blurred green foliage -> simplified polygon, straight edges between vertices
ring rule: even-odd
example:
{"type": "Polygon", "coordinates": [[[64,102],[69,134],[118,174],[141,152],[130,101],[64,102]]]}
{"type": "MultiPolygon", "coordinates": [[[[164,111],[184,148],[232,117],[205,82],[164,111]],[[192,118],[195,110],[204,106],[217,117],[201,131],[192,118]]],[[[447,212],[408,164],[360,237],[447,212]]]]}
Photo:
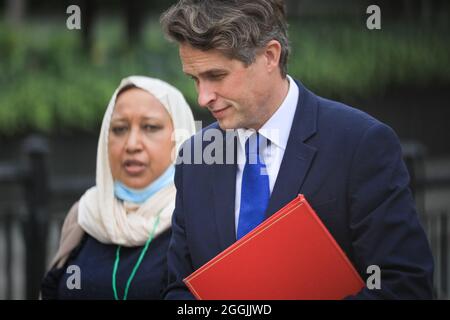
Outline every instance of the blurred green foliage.
{"type": "MultiPolygon", "coordinates": [[[[196,91],[191,80],[183,75],[176,45],[167,42],[162,35],[157,16],[146,25],[140,45],[134,48],[127,47],[123,28],[118,20],[102,20],[97,23],[93,50],[88,54],[83,51],[79,31],[69,31],[62,25],[51,22],[29,22],[20,28],[12,29],[0,21],[0,135],[10,135],[35,130],[46,132],[77,129],[88,130],[97,130],[109,99],[122,78],[132,74],[140,74],[160,78],[173,84],[183,92],[193,109],[196,118],[204,118],[207,113],[196,106],[196,91]]],[[[322,23],[318,20],[300,23],[293,22],[290,26],[290,35],[292,50],[289,66],[289,73],[322,96],[332,97],[367,96],[378,94],[390,86],[429,85],[437,82],[450,83],[450,44],[447,33],[401,25],[386,27],[379,31],[368,31],[365,26],[342,23],[322,23]]]]}
{"type": "Polygon", "coordinates": [[[335,22],[331,24],[323,24],[313,21],[304,23],[291,25],[290,32],[290,37],[292,44],[292,54],[289,66],[289,72],[299,78],[319,94],[338,98],[351,96],[356,97],[369,97],[375,94],[381,94],[388,88],[392,86],[401,86],[424,87],[437,83],[450,84],[450,44],[448,31],[444,28],[421,27],[410,23],[406,24],[402,22],[396,24],[384,25],[382,29],[371,31],[357,23],[335,22]]]}

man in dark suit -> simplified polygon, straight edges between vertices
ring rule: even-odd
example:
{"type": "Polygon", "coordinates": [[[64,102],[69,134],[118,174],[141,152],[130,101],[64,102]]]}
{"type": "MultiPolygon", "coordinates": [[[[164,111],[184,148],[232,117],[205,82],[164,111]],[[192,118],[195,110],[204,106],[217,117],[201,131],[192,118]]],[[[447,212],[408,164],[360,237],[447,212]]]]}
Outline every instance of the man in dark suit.
{"type": "Polygon", "coordinates": [[[432,298],[433,260],[425,234],[419,222],[409,187],[409,176],[402,159],[401,148],[397,137],[392,129],[367,114],[340,103],[318,97],[288,75],[286,65],[289,52],[284,3],[280,0],[243,0],[213,1],[181,0],[162,15],[161,23],[169,38],[178,42],[183,71],[195,80],[199,105],[208,108],[217,121],[186,142],[179,156],[175,177],[177,196],[172,226],[172,237],[168,254],[169,282],[166,299],[187,299],[192,297],[182,280],[285,205],[299,193],[304,195],[363,278],[367,278],[367,268],[374,264],[381,268],[381,289],[366,288],[351,298],[422,299],[432,298]]]}

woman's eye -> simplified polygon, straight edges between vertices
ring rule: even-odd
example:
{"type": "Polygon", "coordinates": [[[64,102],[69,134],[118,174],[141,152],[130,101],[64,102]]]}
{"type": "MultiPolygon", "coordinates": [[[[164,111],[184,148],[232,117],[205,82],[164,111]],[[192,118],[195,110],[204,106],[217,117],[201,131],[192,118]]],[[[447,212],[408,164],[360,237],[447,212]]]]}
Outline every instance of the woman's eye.
{"type": "Polygon", "coordinates": [[[154,132],[160,130],[162,127],[158,125],[152,125],[146,124],[148,125],[144,125],[144,130],[148,132],[154,132]]]}
{"type": "Polygon", "coordinates": [[[115,135],[119,135],[125,133],[127,129],[127,127],[123,126],[114,126],[116,127],[112,127],[112,131],[115,135]]]}

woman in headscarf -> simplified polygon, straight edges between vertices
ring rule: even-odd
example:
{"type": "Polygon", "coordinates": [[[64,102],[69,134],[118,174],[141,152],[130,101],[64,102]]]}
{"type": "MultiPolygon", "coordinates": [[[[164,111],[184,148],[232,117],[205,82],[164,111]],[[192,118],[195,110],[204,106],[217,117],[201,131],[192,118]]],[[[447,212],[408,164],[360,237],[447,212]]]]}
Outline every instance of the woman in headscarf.
{"type": "Polygon", "coordinates": [[[42,284],[41,293],[42,299],[160,299],[167,281],[166,253],[170,237],[171,216],[174,208],[176,191],[173,181],[175,156],[183,141],[191,136],[195,131],[193,115],[182,94],[172,86],[160,80],[139,76],[131,76],[123,79],[111,98],[103,119],[97,151],[96,185],[87,191],[71,209],[63,224],[59,249],[42,284]]]}

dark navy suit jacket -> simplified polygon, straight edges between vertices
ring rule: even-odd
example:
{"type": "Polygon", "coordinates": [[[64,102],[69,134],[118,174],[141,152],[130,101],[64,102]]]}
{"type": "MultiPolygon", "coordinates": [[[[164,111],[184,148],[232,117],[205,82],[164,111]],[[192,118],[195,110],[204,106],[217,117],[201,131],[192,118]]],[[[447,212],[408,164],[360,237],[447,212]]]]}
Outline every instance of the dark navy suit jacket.
{"type": "MultiPolygon", "coordinates": [[[[419,222],[414,203],[409,187],[409,175],[402,159],[402,153],[398,138],[392,129],[365,113],[340,103],[321,98],[306,89],[301,83],[297,83],[299,87],[299,99],[286,149],[266,213],[267,218],[302,192],[325,225],[352,262],[364,280],[368,278],[367,266],[378,265],[381,270],[381,290],[364,288],[358,295],[350,298],[425,299],[432,298],[433,259],[426,236],[419,222]]],[[[165,299],[188,299],[193,297],[182,283],[183,279],[236,241],[235,230],[235,194],[236,164],[194,164],[182,163],[176,166],[175,182],[177,189],[176,207],[173,215],[172,236],[168,253],[169,285],[165,295],[165,299]]],[[[215,123],[197,134],[185,143],[180,154],[187,159],[185,152],[189,151],[193,162],[195,150],[204,150],[210,142],[200,139],[208,130],[220,127],[215,123]]],[[[234,145],[235,138],[224,138],[224,148],[218,150],[219,156],[226,156],[226,146],[234,145]]],[[[294,246],[291,254],[295,254],[294,246]]]]}

